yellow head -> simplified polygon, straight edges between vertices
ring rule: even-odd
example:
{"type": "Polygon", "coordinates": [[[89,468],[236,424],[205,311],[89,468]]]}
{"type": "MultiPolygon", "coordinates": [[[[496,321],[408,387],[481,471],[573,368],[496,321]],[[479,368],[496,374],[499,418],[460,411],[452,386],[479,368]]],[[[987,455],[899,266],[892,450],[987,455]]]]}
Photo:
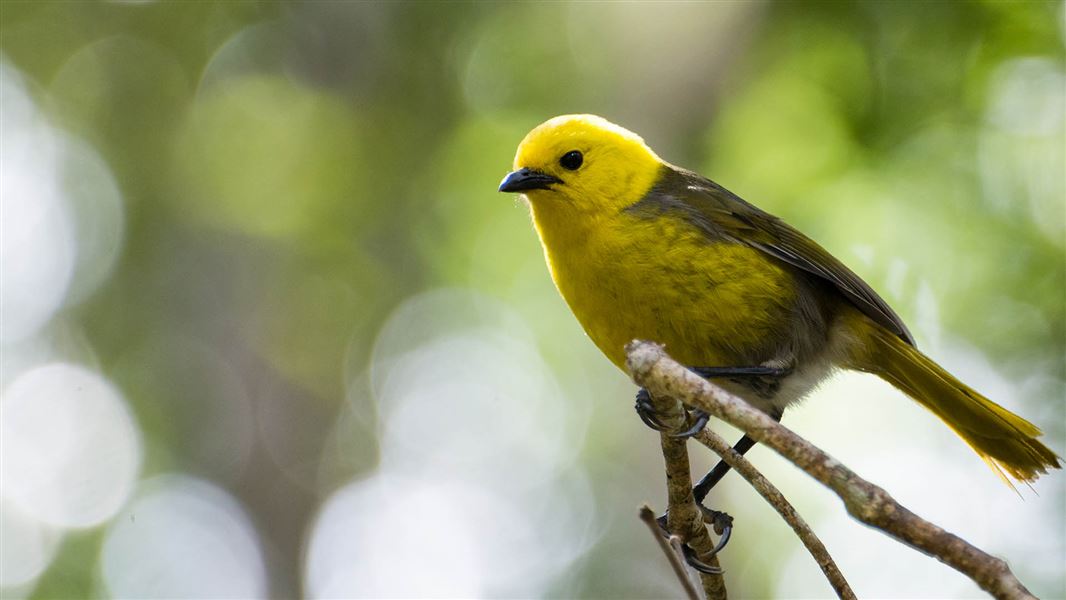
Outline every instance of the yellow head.
{"type": "Polygon", "coordinates": [[[513,165],[515,170],[504,179],[499,188],[501,192],[523,192],[537,210],[567,209],[584,213],[616,212],[640,199],[658,180],[662,160],[635,134],[596,115],[565,115],[550,119],[532,130],[520,144],[513,165]]]}

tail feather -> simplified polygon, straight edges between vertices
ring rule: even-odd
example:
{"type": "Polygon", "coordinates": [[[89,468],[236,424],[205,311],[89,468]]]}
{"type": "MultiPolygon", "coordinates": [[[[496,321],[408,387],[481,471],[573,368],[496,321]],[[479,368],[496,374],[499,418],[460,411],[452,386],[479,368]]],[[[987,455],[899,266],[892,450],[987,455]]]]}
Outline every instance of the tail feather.
{"type": "Polygon", "coordinates": [[[849,367],[878,375],[936,414],[965,441],[1006,481],[1004,473],[1022,482],[1032,482],[1051,468],[1061,468],[1058,455],[1036,439],[1042,431],[1030,422],[987,399],[957,379],[919,351],[891,333],[864,319],[867,335],[862,336],[862,348],[851,357],[849,367]]]}

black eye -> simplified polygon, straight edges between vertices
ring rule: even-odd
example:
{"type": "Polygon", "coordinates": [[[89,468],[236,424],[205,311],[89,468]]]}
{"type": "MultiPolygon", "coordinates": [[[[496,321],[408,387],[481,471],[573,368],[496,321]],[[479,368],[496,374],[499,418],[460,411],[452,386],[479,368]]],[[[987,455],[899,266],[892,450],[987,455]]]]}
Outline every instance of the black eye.
{"type": "Polygon", "coordinates": [[[571,170],[576,170],[583,164],[583,156],[581,152],[576,150],[568,152],[561,157],[559,161],[560,165],[566,169],[571,170]]]}

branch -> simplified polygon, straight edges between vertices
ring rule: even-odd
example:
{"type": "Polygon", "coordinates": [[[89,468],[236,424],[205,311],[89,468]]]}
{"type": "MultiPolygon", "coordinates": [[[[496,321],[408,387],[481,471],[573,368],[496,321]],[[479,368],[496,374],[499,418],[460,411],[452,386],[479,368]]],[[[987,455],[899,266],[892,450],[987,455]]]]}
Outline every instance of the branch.
{"type": "Polygon", "coordinates": [[[934,557],[967,576],[995,598],[1034,598],[1003,561],[984,552],[962,539],[919,517],[898,503],[883,489],[863,479],[815,446],[737,397],[708,382],[668,357],[660,345],[636,341],[627,345],[627,366],[635,382],[648,389],[652,396],[665,396],[702,409],[744,431],[759,442],[770,447],[833,491],[842,499],[849,514],[863,523],[879,529],[899,541],[934,557]]]}
{"type": "Polygon", "coordinates": [[[776,510],[796,534],[820,567],[839,598],[847,600],[856,600],[855,595],[826,548],[791,504],[770,481],[757,470],[752,464],[736,451],[719,435],[708,429],[704,429],[694,438],[719,455],[736,471],[747,480],[758,493],[776,510]]]}
{"type": "MultiPolygon", "coordinates": [[[[648,527],[660,548],[666,556],[675,574],[679,580],[689,600],[701,600],[698,592],[689,577],[680,551],[672,546],[663,536],[654,512],[646,503],[639,511],[640,518],[648,527]]],[[[680,539],[672,535],[670,539],[680,539]]]]}
{"type": "MultiPolygon", "coordinates": [[[[685,440],[671,437],[668,432],[683,427],[687,419],[681,403],[673,397],[653,394],[651,400],[660,419],[669,429],[661,434],[661,444],[666,470],[668,498],[667,527],[671,533],[678,535],[696,554],[701,561],[713,567],[719,567],[718,559],[712,552],[715,545],[704,524],[703,514],[694,499],[691,478],[691,472],[685,440]]],[[[724,579],[721,574],[699,573],[707,600],[726,600],[727,594],[724,579]]]]}
{"type": "MultiPolygon", "coordinates": [[[[855,595],[825,547],[784,496],[748,461],[715,433],[708,429],[703,429],[695,438],[716,453],[747,480],[753,487],[782,517],[792,528],[819,565],[839,598],[854,600],[855,595]]],[[[683,429],[687,423],[687,417],[682,404],[671,397],[659,394],[657,398],[652,394],[652,401],[655,406],[659,420],[674,429],[683,429]]],[[[689,482],[686,456],[685,468],[683,480],[689,482]]]]}

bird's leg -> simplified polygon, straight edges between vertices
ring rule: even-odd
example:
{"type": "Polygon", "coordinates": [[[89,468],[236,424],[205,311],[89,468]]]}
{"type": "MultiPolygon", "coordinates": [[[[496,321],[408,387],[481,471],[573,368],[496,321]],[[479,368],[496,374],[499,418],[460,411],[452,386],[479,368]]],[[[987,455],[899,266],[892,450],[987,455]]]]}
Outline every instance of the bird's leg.
{"type": "MultiPolygon", "coordinates": [[[[721,537],[709,556],[713,556],[723,549],[730,539],[733,528],[733,517],[722,511],[710,509],[703,505],[703,501],[709,492],[732,467],[723,460],[719,460],[715,467],[704,476],[693,488],[694,499],[703,513],[705,522],[710,523],[715,532],[721,537]]],[[[696,559],[695,554],[686,548],[685,557],[688,564],[698,571],[706,573],[716,573],[715,568],[696,559]]],[[[757,443],[754,439],[746,434],[732,448],[742,456],[757,443]]],[[[779,409],[769,414],[776,421],[780,421],[783,413],[779,409]]],[[[661,525],[666,523],[667,513],[659,519],[661,525]]]]}
{"type": "MultiPolygon", "coordinates": [[[[732,467],[721,459],[693,488],[694,499],[702,511],[705,522],[709,523],[720,539],[708,557],[714,556],[724,548],[730,539],[733,528],[733,517],[724,512],[707,508],[703,502],[709,492],[732,467]]],[[[753,367],[697,367],[689,369],[705,378],[728,378],[743,381],[747,378],[781,378],[789,373],[791,369],[763,366],[753,367]]],[[[636,410],[646,425],[661,432],[668,428],[656,417],[648,391],[643,388],[637,393],[636,410]]],[[[694,425],[687,430],[669,434],[675,437],[692,437],[706,426],[708,415],[704,410],[696,409],[689,412],[695,419],[694,425]]],[[[699,572],[714,574],[722,571],[698,559],[695,553],[686,545],[682,545],[687,563],[699,572]]],[[[732,448],[742,456],[755,445],[756,441],[746,434],[732,448]]],[[[668,516],[665,512],[658,520],[659,524],[665,535],[670,536],[666,525],[668,516]]],[[[776,421],[780,421],[783,413],[779,408],[769,414],[776,421]]]]}
{"type": "MultiPolygon", "coordinates": [[[[720,460],[710,471],[695,484],[693,491],[696,502],[701,504],[711,489],[731,470],[731,466],[723,460],[720,460]]],[[[757,443],[753,438],[746,434],[733,446],[734,450],[742,456],[757,443]]],[[[781,409],[776,409],[769,414],[774,420],[779,422],[781,420],[783,413],[781,409]]]]}

